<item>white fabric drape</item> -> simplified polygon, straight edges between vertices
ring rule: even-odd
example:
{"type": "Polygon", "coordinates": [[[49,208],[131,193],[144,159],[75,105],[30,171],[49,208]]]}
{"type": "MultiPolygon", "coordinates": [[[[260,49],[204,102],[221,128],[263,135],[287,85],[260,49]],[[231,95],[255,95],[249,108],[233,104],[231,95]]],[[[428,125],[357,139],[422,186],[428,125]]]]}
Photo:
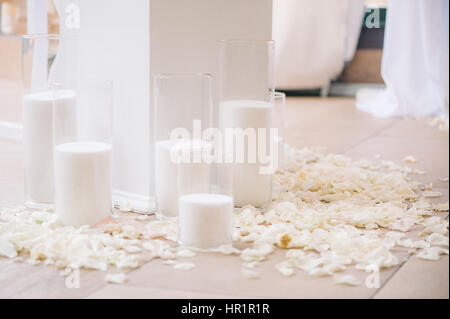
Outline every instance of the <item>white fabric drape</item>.
{"type": "Polygon", "coordinates": [[[328,86],[329,82],[341,73],[345,61],[352,58],[355,51],[361,28],[364,11],[364,0],[354,0],[273,0],[273,37],[276,42],[277,49],[276,58],[276,77],[275,81],[277,88],[288,89],[308,89],[328,86]]]}
{"type": "Polygon", "coordinates": [[[449,0],[390,0],[388,9],[382,63],[382,75],[386,85],[386,89],[379,92],[371,92],[363,89],[357,96],[356,106],[360,109],[381,117],[396,116],[420,116],[448,114],[448,56],[449,0]]]}

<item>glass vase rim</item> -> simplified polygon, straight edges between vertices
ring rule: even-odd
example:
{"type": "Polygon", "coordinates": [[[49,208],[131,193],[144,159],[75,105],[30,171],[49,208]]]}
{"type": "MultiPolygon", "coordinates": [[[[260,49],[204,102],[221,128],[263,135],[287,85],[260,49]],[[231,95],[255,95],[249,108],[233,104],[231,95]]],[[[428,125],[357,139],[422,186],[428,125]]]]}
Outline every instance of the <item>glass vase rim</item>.
{"type": "MultiPolygon", "coordinates": [[[[78,80],[78,82],[86,82],[103,84],[106,87],[112,88],[114,83],[114,81],[110,79],[97,78],[93,77],[79,77],[78,80]]],[[[64,87],[63,84],[60,83],[55,81],[53,81],[49,83],[49,86],[54,89],[58,89],[59,88],[64,87]]]]}
{"type": "Polygon", "coordinates": [[[259,44],[275,44],[275,41],[271,39],[272,40],[266,40],[248,39],[242,39],[232,38],[230,39],[223,39],[219,41],[222,43],[240,43],[259,44]]]}
{"type": "Polygon", "coordinates": [[[69,38],[79,38],[79,35],[72,35],[57,33],[33,33],[31,34],[23,34],[22,37],[24,39],[37,39],[42,38],[60,40],[58,39],[69,38]]]}
{"type": "Polygon", "coordinates": [[[178,72],[173,73],[167,72],[163,72],[165,73],[159,73],[155,75],[155,79],[210,79],[212,78],[212,74],[208,73],[176,73],[178,72]]]}

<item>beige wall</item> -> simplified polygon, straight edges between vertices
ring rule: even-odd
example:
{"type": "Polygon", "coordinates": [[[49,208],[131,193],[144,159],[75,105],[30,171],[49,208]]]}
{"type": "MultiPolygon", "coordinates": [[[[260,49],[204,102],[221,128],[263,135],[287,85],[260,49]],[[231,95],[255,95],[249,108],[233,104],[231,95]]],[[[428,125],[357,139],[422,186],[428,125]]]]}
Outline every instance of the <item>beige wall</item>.
{"type": "Polygon", "coordinates": [[[20,36],[0,36],[0,121],[21,122],[21,40],[20,36]]]}
{"type": "MultiPolygon", "coordinates": [[[[2,27],[4,33],[17,35],[20,34],[27,34],[27,0],[0,0],[0,2],[2,5],[2,27]]],[[[59,20],[56,9],[52,0],[47,0],[48,24],[48,33],[59,33],[59,20]]]]}
{"type": "MultiPolygon", "coordinates": [[[[2,7],[2,30],[7,31],[7,35],[0,35],[0,121],[21,123],[21,35],[27,34],[26,0],[0,0],[2,7]]],[[[59,20],[52,0],[47,0],[48,22],[48,33],[58,33],[59,27],[59,20]]]]}

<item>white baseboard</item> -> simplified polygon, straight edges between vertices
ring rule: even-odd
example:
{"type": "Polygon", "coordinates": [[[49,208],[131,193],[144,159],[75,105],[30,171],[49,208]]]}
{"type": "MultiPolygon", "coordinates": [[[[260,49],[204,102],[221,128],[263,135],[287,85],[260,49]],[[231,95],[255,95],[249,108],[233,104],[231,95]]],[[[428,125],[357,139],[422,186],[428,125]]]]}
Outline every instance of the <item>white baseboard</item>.
{"type": "Polygon", "coordinates": [[[119,208],[121,204],[128,202],[131,204],[132,210],[133,212],[142,213],[155,213],[155,205],[154,200],[148,197],[132,193],[117,190],[113,190],[113,200],[115,207],[119,208]]]}
{"type": "Polygon", "coordinates": [[[13,141],[20,142],[22,141],[22,125],[17,123],[10,122],[0,121],[0,139],[5,139],[13,141]]]}

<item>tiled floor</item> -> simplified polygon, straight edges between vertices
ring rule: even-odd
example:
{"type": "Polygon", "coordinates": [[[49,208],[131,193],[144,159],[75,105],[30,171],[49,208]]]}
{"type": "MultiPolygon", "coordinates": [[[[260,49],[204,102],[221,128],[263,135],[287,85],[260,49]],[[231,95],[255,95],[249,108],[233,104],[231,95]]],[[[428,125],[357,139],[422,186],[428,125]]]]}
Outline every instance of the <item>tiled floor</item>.
{"type": "MultiPolygon", "coordinates": [[[[277,252],[258,268],[262,278],[249,280],[241,274],[241,260],[237,257],[214,254],[199,254],[195,259],[196,267],[190,271],[177,271],[158,260],[151,261],[140,268],[129,273],[129,281],[123,285],[111,285],[104,282],[104,273],[93,271],[81,271],[80,288],[68,289],[58,271],[49,267],[13,263],[0,257],[0,297],[13,297],[102,298],[106,297],[123,298],[339,298],[449,298],[449,256],[443,256],[439,262],[429,262],[409,257],[405,251],[399,250],[395,252],[401,262],[399,266],[381,272],[380,288],[368,288],[364,285],[353,287],[335,285],[330,277],[321,278],[311,277],[299,271],[291,278],[282,277],[273,266],[281,260],[282,252],[277,252]]],[[[440,202],[448,200],[449,194],[448,183],[439,180],[449,175],[449,134],[428,125],[426,120],[378,119],[354,109],[354,100],[338,98],[323,99],[315,98],[292,98],[288,100],[286,141],[296,147],[319,145],[327,146],[330,151],[342,153],[355,158],[373,158],[377,154],[401,164],[405,155],[412,155],[418,159],[417,168],[428,172],[418,178],[423,182],[433,182],[434,187],[443,193],[440,202]]],[[[0,140],[0,205],[21,204],[23,199],[21,144],[0,140]]],[[[368,275],[354,270],[354,275],[364,282],[368,275]]]]}

